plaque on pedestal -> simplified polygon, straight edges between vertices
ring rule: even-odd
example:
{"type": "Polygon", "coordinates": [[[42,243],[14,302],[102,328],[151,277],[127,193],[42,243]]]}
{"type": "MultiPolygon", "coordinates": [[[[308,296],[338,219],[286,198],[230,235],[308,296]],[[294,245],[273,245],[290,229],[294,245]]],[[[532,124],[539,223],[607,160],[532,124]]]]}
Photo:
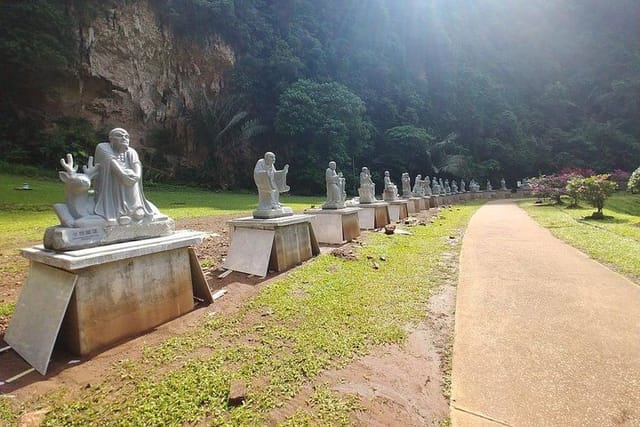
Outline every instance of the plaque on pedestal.
{"type": "Polygon", "coordinates": [[[297,215],[272,219],[256,219],[252,217],[241,218],[228,221],[232,232],[229,252],[223,266],[224,268],[264,277],[270,269],[278,272],[286,270],[319,254],[319,247],[311,223],[312,215],[297,215]]]}

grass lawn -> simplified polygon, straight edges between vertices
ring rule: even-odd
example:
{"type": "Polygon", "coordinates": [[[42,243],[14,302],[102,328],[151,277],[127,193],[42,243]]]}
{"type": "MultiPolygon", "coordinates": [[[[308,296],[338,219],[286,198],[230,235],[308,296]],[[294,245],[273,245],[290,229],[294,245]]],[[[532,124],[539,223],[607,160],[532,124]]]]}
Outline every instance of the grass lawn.
{"type": "MultiPolygon", "coordinates": [[[[20,413],[44,407],[52,408],[44,425],[108,426],[116,425],[265,425],[270,411],[294,397],[303,385],[313,381],[325,369],[346,366],[355,358],[368,353],[375,346],[390,343],[403,343],[407,337],[406,326],[425,320],[427,300],[444,278],[456,274],[455,270],[444,268],[441,263],[444,253],[460,251],[459,239],[449,239],[453,235],[460,236],[469,219],[482,202],[476,202],[443,211],[433,225],[411,227],[412,235],[368,233],[363,236],[364,245],[356,248],[357,260],[347,260],[327,254],[318,257],[268,285],[234,314],[204,315],[188,334],[171,337],[161,344],[144,348],[139,359],[123,360],[114,365],[103,382],[76,391],[55,390],[30,402],[17,403],[7,399],[0,399],[0,420],[11,424],[20,413]],[[227,394],[232,380],[242,380],[249,388],[244,406],[228,407],[227,394]],[[379,264],[378,270],[371,267],[374,260],[379,264]]],[[[336,394],[327,386],[314,383],[314,391],[307,404],[280,424],[289,426],[320,425],[349,425],[349,413],[360,408],[357,398],[336,394]]]]}
{"type": "MultiPolygon", "coordinates": [[[[0,249],[13,248],[28,245],[41,240],[46,228],[59,223],[51,205],[64,201],[63,183],[57,180],[0,174],[0,249]],[[15,190],[27,181],[32,189],[28,191],[15,190]]],[[[257,194],[246,193],[246,194],[210,191],[182,186],[156,185],[145,188],[146,196],[165,214],[175,219],[203,216],[250,213],[257,205],[257,194]]],[[[284,194],[280,196],[282,202],[296,211],[300,211],[313,205],[320,205],[324,198],[293,196],[284,194]]]]}
{"type": "Polygon", "coordinates": [[[557,237],[588,254],[593,258],[610,266],[614,269],[632,277],[636,282],[640,282],[640,195],[634,195],[622,193],[617,193],[605,201],[604,213],[606,218],[602,220],[587,219],[595,209],[581,202],[581,207],[577,209],[568,209],[567,204],[561,205],[546,205],[535,204],[533,200],[520,201],[520,206],[524,208],[530,216],[542,225],[548,228],[557,237]]]}

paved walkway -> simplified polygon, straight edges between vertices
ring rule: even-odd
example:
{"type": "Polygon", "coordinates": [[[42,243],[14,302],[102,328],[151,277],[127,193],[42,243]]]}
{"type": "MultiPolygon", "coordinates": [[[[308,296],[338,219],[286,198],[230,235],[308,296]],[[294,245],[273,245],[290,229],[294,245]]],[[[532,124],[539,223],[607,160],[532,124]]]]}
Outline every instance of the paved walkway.
{"type": "Polygon", "coordinates": [[[539,226],[511,201],[494,201],[480,208],[471,220],[463,241],[457,299],[454,349],[453,355],[451,417],[454,426],[508,425],[513,426],[640,426],[640,286],[615,273],[552,236],[547,230],[539,226]]]}

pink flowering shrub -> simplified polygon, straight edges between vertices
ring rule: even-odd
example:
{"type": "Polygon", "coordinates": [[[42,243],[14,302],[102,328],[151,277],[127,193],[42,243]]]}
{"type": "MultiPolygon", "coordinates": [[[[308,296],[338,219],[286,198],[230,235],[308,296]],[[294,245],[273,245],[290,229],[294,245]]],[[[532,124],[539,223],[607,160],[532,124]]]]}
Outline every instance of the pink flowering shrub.
{"type": "Polygon", "coordinates": [[[592,218],[604,218],[602,211],[605,200],[616,190],[616,183],[609,180],[610,174],[601,174],[588,177],[576,177],[570,180],[567,184],[567,190],[576,192],[580,198],[591,204],[597,211],[592,214],[592,218]]]}
{"type": "Polygon", "coordinates": [[[610,180],[616,183],[617,187],[616,190],[625,190],[627,183],[630,179],[631,173],[620,169],[615,169],[610,175],[610,180]]]}

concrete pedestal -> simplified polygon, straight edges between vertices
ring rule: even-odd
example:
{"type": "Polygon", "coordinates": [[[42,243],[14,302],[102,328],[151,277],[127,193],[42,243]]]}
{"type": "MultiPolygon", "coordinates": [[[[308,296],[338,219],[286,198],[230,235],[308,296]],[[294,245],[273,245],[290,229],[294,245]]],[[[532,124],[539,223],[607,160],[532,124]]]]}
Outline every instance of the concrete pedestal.
{"type": "Polygon", "coordinates": [[[432,197],[430,196],[425,196],[422,198],[423,206],[423,210],[428,210],[432,207],[435,207],[433,206],[432,205],[432,197]]]}
{"type": "Polygon", "coordinates": [[[405,200],[397,200],[389,202],[389,218],[391,222],[396,222],[404,219],[408,217],[408,208],[407,206],[409,202],[405,200]]]}
{"type": "Polygon", "coordinates": [[[193,282],[204,280],[201,270],[190,259],[190,247],[203,241],[205,233],[185,231],[162,237],[65,252],[54,252],[38,246],[22,250],[22,255],[31,260],[29,276],[17,305],[15,314],[9,327],[6,341],[24,358],[41,372],[45,371],[58,332],[57,328],[51,329],[45,338],[53,340],[45,359],[39,347],[45,343],[29,343],[30,337],[37,335],[40,325],[58,318],[59,336],[63,344],[73,353],[83,356],[99,351],[127,338],[132,337],[193,310],[193,282]],[[62,288],[70,292],[66,304],[56,304],[57,313],[48,312],[51,301],[59,299],[62,288]],[[33,355],[40,361],[34,364],[33,355]]]}
{"type": "Polygon", "coordinates": [[[360,229],[358,217],[358,212],[360,208],[349,207],[340,209],[309,209],[305,210],[306,214],[314,215],[311,221],[316,238],[319,243],[336,244],[340,244],[351,241],[360,235],[360,229]]]}
{"type": "Polygon", "coordinates": [[[362,209],[358,213],[360,228],[367,230],[381,228],[390,223],[389,209],[388,208],[389,204],[385,202],[375,202],[377,203],[365,204],[359,204],[358,207],[362,209]]]}
{"type": "Polygon", "coordinates": [[[420,210],[420,202],[421,198],[417,197],[411,197],[408,201],[408,210],[409,214],[418,213],[420,210]]]}
{"type": "Polygon", "coordinates": [[[286,270],[307,260],[320,252],[311,222],[312,215],[298,215],[272,219],[255,219],[251,217],[241,218],[228,221],[232,234],[228,254],[223,267],[232,270],[265,277],[269,269],[279,272],[286,270]]]}
{"type": "Polygon", "coordinates": [[[430,206],[431,208],[435,208],[441,205],[441,196],[437,195],[430,197],[430,206]]]}

